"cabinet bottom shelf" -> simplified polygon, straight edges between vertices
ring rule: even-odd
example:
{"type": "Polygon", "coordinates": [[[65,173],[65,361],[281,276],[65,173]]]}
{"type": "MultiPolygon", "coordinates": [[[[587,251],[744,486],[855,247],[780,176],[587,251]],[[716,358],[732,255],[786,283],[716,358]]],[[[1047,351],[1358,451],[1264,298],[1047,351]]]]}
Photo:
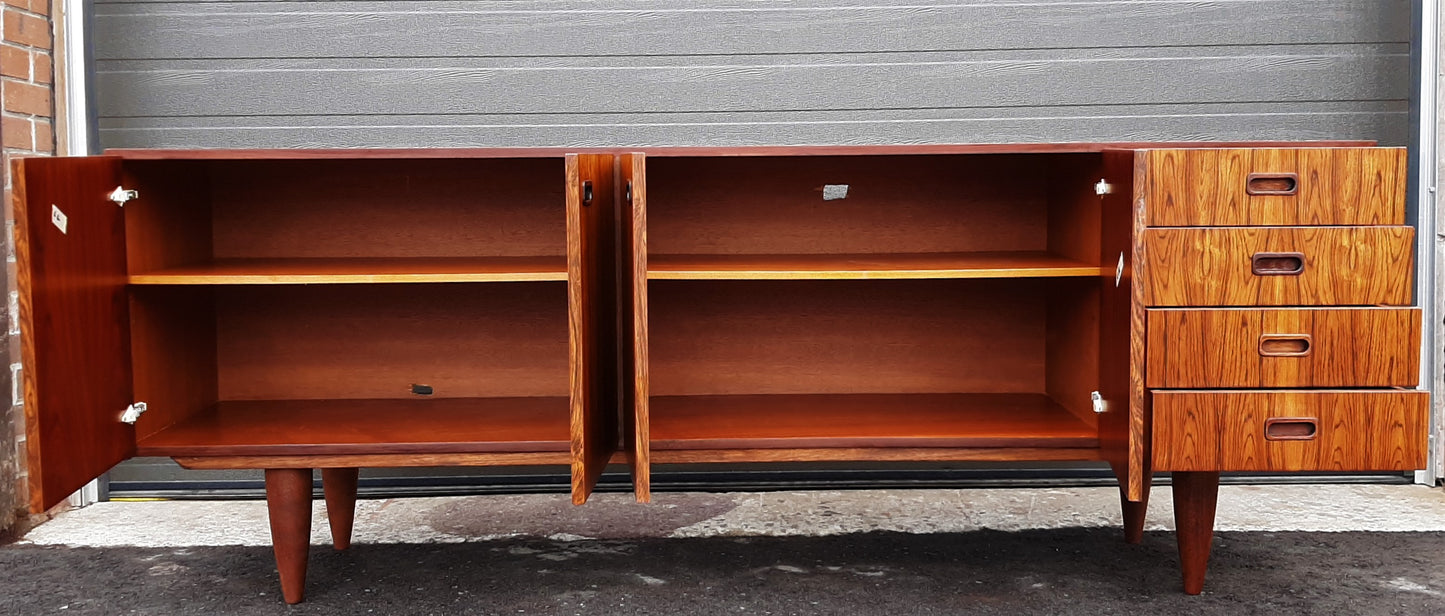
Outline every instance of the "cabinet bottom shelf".
{"type": "MultiPolygon", "coordinates": [[[[655,396],[650,399],[650,446],[662,459],[684,461],[688,456],[669,456],[660,452],[720,450],[965,449],[1098,450],[1098,430],[1043,394],[830,394],[826,395],[755,395],[655,396]]],[[[1076,450],[1059,459],[1090,459],[1098,455],[1076,450]]],[[[1001,451],[990,459],[1024,459],[1001,451]]],[[[926,457],[926,451],[917,451],[909,458],[926,457]]],[[[812,459],[825,459],[827,454],[811,454],[812,459]]]]}
{"type": "Polygon", "coordinates": [[[176,457],[203,456],[257,456],[568,452],[570,447],[570,409],[567,397],[509,398],[387,399],[341,400],[222,401],[138,442],[137,455],[176,457]]]}

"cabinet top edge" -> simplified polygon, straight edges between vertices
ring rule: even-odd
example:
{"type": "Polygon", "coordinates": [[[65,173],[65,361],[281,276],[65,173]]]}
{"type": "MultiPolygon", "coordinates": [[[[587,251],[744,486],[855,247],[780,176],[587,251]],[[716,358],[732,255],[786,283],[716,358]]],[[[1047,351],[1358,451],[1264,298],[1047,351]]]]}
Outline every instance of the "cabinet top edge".
{"type": "Polygon", "coordinates": [[[615,154],[638,153],[653,157],[724,157],[890,155],[1075,153],[1097,153],[1109,150],[1251,148],[1354,147],[1372,147],[1378,144],[1372,141],[1313,141],[1195,142],[1126,142],[998,144],[752,146],[700,147],[520,148],[354,148],[318,149],[106,149],[103,154],[129,160],[226,160],[367,159],[508,158],[560,158],[570,154],[615,154]]]}

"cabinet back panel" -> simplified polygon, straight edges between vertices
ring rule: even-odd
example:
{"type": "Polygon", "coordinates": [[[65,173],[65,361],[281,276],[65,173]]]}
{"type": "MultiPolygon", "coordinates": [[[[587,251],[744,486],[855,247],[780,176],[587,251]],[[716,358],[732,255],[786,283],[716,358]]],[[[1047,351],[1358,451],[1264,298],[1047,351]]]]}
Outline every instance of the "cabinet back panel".
{"type": "Polygon", "coordinates": [[[1046,281],[919,281],[649,281],[649,375],[652,395],[869,393],[1043,393],[1045,377],[1046,281]]]}
{"type": "Polygon", "coordinates": [[[1047,167],[1038,157],[1006,156],[827,156],[819,157],[648,158],[648,250],[654,254],[847,254],[1045,250],[1047,242],[1045,194],[1047,167]],[[846,198],[824,201],[824,185],[848,185],[846,198]]]}
{"type": "Polygon", "coordinates": [[[138,191],[139,196],[125,205],[128,273],[137,273],[207,261],[213,253],[212,238],[212,210],[208,205],[210,191],[206,161],[124,161],[122,186],[138,191]]]}
{"type": "Polygon", "coordinates": [[[563,282],[488,284],[290,286],[216,289],[219,387],[221,400],[412,398],[411,384],[432,385],[435,397],[568,396],[567,288],[563,282]]]}
{"type": "Polygon", "coordinates": [[[468,160],[216,161],[210,167],[211,200],[214,204],[214,257],[222,258],[465,257],[506,256],[561,256],[566,254],[565,181],[561,159],[472,159],[468,160]]]}

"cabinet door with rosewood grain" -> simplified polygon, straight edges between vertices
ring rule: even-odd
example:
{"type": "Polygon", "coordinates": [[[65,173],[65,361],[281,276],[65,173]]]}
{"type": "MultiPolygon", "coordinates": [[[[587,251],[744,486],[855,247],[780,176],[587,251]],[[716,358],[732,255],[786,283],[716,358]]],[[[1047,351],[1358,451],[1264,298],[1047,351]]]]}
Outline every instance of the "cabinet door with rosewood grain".
{"type": "Polygon", "coordinates": [[[568,154],[565,165],[567,186],[566,207],[568,267],[572,481],[572,499],[575,504],[584,504],[617,448],[618,440],[618,388],[617,305],[618,295],[617,256],[618,252],[614,157],[610,155],[584,155],[568,154]]]}
{"type": "Polygon", "coordinates": [[[106,197],[120,184],[120,160],[111,156],[86,158],[34,158],[15,160],[13,193],[15,217],[24,406],[26,418],[31,512],[43,512],[132,454],[135,449],[134,429],[121,418],[132,401],[132,389],[123,208],[106,197]]]}
{"type": "Polygon", "coordinates": [[[650,502],[650,447],[647,325],[647,242],[645,156],[641,153],[629,153],[618,157],[619,185],[621,190],[622,242],[621,288],[623,312],[620,320],[623,361],[623,443],[631,469],[636,499],[640,502],[650,502]]]}
{"type": "Polygon", "coordinates": [[[1137,197],[1143,188],[1143,157],[1132,151],[1107,151],[1103,156],[1105,180],[1112,188],[1102,199],[1101,263],[1105,265],[1101,282],[1099,387],[1105,406],[1099,418],[1099,433],[1102,455],[1118,474],[1127,500],[1141,503],[1148,497],[1150,470],[1145,448],[1147,407],[1143,376],[1144,357],[1145,309],[1140,301],[1142,253],[1139,234],[1143,227],[1142,208],[1137,197]]]}

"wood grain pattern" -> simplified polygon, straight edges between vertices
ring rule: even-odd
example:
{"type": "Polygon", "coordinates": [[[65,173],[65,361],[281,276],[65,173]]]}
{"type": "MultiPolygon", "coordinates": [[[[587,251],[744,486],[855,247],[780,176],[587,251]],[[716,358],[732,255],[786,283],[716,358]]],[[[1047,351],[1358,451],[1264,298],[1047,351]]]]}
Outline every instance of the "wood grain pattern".
{"type": "Polygon", "coordinates": [[[523,147],[317,148],[107,148],[104,154],[130,160],[263,160],[388,159],[560,158],[567,154],[603,154],[642,153],[648,157],[819,156],[923,154],[927,155],[960,154],[1095,153],[1107,150],[1128,150],[1149,148],[1230,147],[1370,147],[1377,143],[1371,140],[1221,141],[1195,141],[996,143],[833,145],[799,145],[651,147],[625,149],[576,147],[523,147]]]}
{"type": "Polygon", "coordinates": [[[651,255],[648,262],[647,278],[655,280],[764,280],[819,279],[844,280],[879,279],[1025,278],[1032,277],[1098,277],[1101,267],[1041,251],[1019,251],[1013,252],[790,255],[651,255]]]}
{"type": "Polygon", "coordinates": [[[564,450],[544,452],[500,453],[435,453],[330,455],[194,456],[174,456],[175,461],[183,468],[197,470],[219,470],[287,468],[341,467],[392,468],[450,466],[549,466],[568,467],[571,459],[570,451],[564,450]]]}
{"type": "Polygon", "coordinates": [[[900,447],[904,448],[1097,447],[1097,431],[1048,398],[1038,394],[860,394],[836,395],[661,396],[651,399],[652,450],[867,448],[900,447]]]}
{"type": "Polygon", "coordinates": [[[567,280],[566,258],[560,255],[535,257],[425,258],[383,258],[223,259],[197,264],[157,269],[129,276],[129,283],[135,285],[228,285],[426,283],[560,281],[567,280]]]}
{"type": "Polygon", "coordinates": [[[1143,301],[1150,306],[1349,305],[1410,305],[1413,292],[1413,228],[1406,226],[1381,226],[1377,227],[1328,227],[1306,228],[1272,227],[1148,229],[1143,234],[1148,262],[1143,301]],[[1252,270],[1252,256],[1261,253],[1303,253],[1304,271],[1297,275],[1256,275],[1252,270]]]}
{"type": "Polygon", "coordinates": [[[1103,456],[1118,474],[1124,499],[1133,502],[1146,502],[1150,485],[1149,448],[1149,400],[1144,389],[1145,311],[1141,299],[1146,269],[1142,237],[1148,186],[1146,180],[1147,162],[1130,150],[1104,152],[1104,177],[1113,187],[1112,192],[1102,197],[1102,234],[1100,264],[1115,266],[1114,277],[1106,272],[1100,282],[1103,291],[1100,296],[1099,389],[1106,404],[1106,412],[1099,416],[1099,434],[1103,456]]]}
{"type": "Polygon", "coordinates": [[[807,281],[651,281],[648,286],[649,383],[653,395],[877,393],[1041,393],[1045,390],[1047,301],[1053,280],[807,281]]]}
{"type": "Polygon", "coordinates": [[[566,160],[566,208],[568,271],[569,381],[571,405],[572,501],[579,505],[585,502],[619,444],[618,388],[619,384],[618,321],[617,221],[614,158],[609,155],[567,155],[566,160]]]}
{"type": "Polygon", "coordinates": [[[1312,391],[1183,391],[1153,391],[1154,417],[1154,468],[1159,471],[1400,471],[1424,468],[1429,392],[1392,390],[1312,391]],[[1263,434],[1266,420],[1281,417],[1318,417],[1318,432],[1312,440],[1267,440],[1263,434]]]}
{"type": "Polygon", "coordinates": [[[434,398],[563,397],[568,395],[568,356],[567,287],[561,282],[497,284],[379,285],[296,285],[215,287],[219,390],[221,400],[257,400],[383,398],[413,399],[412,384],[432,385],[434,398]]]}
{"type": "Polygon", "coordinates": [[[126,264],[123,210],[104,198],[120,181],[119,158],[108,157],[56,159],[16,159],[12,167],[19,320],[30,512],[40,514],[135,452],[135,429],[118,418],[133,400],[127,299],[124,287],[126,264]],[[65,232],[52,223],[52,207],[60,210],[68,219],[65,232]]]}
{"type": "Polygon", "coordinates": [[[1148,223],[1155,226],[1405,225],[1406,182],[1409,175],[1405,148],[1335,148],[1261,149],[1217,149],[1151,150],[1144,155],[1149,159],[1151,200],[1148,206],[1148,223]],[[1298,177],[1295,195],[1250,195],[1246,187],[1250,174],[1291,175],[1298,177]]]}
{"type": "Polygon", "coordinates": [[[632,476],[635,496],[638,502],[650,502],[650,412],[647,281],[649,264],[647,249],[647,202],[646,157],[641,153],[631,153],[618,156],[619,186],[625,197],[619,201],[622,219],[622,262],[620,333],[623,371],[622,386],[623,441],[632,476]]]}
{"type": "Polygon", "coordinates": [[[1356,308],[1352,309],[1161,309],[1148,311],[1148,386],[1152,388],[1325,387],[1415,387],[1419,379],[1421,312],[1417,309],[1356,308]],[[1307,353],[1300,355],[1262,355],[1260,342],[1268,336],[1308,336],[1307,353]]]}
{"type": "Polygon", "coordinates": [[[653,462],[659,464],[722,463],[820,462],[991,462],[1096,461],[1100,460],[1098,448],[1034,448],[1014,447],[992,448],[943,448],[939,447],[911,448],[890,446],[883,448],[833,448],[744,449],[692,450],[657,450],[651,453],[653,462]]]}
{"type": "Polygon", "coordinates": [[[148,409],[135,424],[135,439],[141,440],[216,403],[219,398],[218,382],[216,312],[214,295],[209,288],[180,287],[132,288],[130,295],[130,346],[133,398],[147,403],[148,409]]]}
{"type": "MultiPolygon", "coordinates": [[[[457,398],[423,399],[223,401],[139,442],[138,455],[187,457],[208,456],[257,456],[512,453],[564,451],[568,448],[567,399],[560,397],[535,397],[527,398],[457,398]]],[[[373,466],[364,464],[330,464],[326,466],[373,466]]]]}

